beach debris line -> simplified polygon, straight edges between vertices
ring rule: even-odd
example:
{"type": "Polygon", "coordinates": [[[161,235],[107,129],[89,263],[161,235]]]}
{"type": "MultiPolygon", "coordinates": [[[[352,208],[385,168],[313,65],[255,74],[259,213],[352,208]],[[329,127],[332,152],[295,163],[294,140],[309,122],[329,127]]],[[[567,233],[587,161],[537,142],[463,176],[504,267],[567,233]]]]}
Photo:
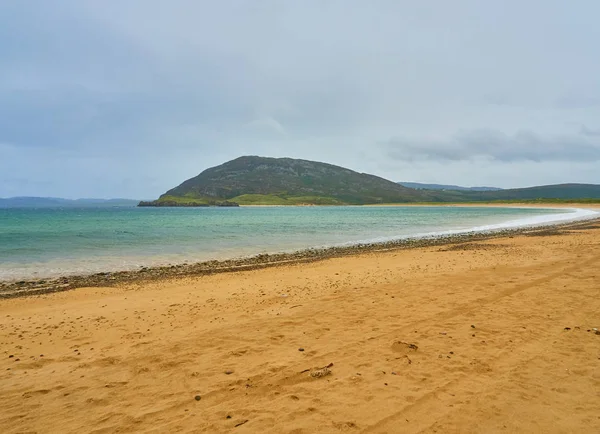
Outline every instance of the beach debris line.
{"type": "MultiPolygon", "coordinates": [[[[349,246],[341,246],[321,248],[311,248],[292,253],[261,254],[245,258],[218,261],[214,260],[194,263],[148,267],[141,273],[137,270],[105,272],[61,277],[43,280],[36,279],[0,282],[0,299],[51,293],[85,287],[94,287],[113,286],[117,284],[178,277],[207,275],[225,272],[259,269],[274,266],[317,261],[325,258],[340,257],[366,252],[372,252],[440,245],[450,245],[468,241],[479,241],[523,233],[522,227],[491,232],[454,234],[432,238],[398,240],[379,243],[366,243],[349,246]]],[[[555,225],[551,227],[572,227],[585,228],[591,224],[587,221],[555,225]]],[[[543,226],[532,230],[543,232],[549,226],[543,226]]]]}

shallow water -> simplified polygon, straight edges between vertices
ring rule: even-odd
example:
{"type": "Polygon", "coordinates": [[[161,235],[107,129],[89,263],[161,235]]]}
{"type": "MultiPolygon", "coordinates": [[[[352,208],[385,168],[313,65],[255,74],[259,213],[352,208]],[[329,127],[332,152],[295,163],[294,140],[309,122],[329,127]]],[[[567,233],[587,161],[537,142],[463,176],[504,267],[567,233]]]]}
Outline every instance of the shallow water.
{"type": "Polygon", "coordinates": [[[91,273],[100,271],[133,269],[137,267],[239,257],[263,253],[288,252],[306,248],[388,240],[431,234],[495,229],[538,224],[585,217],[586,211],[569,209],[457,207],[349,207],[251,207],[229,208],[104,208],[0,209],[0,280],[91,273]]]}

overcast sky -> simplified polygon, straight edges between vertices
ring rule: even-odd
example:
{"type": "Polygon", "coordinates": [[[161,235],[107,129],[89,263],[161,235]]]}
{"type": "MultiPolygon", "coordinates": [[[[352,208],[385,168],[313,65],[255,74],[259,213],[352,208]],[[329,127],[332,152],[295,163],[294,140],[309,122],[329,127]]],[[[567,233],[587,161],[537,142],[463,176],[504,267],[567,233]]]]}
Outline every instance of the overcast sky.
{"type": "Polygon", "coordinates": [[[328,162],[395,180],[509,187],[568,182],[600,183],[600,3],[596,0],[410,1],[392,0],[212,1],[190,0],[0,0],[0,197],[23,195],[74,197],[111,197],[152,198],[209,167],[243,155],[284,156],[328,162]]]}

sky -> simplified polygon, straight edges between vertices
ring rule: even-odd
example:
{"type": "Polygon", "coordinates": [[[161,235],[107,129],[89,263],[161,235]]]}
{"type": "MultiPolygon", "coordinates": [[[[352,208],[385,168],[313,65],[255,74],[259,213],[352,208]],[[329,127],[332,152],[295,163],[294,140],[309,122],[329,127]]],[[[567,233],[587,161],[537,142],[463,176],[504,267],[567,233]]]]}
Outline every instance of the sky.
{"type": "Polygon", "coordinates": [[[331,163],[398,181],[406,181],[511,187],[571,182],[600,183],[600,2],[593,0],[414,1],[394,0],[225,0],[221,1],[185,0],[1,0],[0,5],[0,196],[113,197],[152,199],[205,169],[243,155],[301,158],[331,163]]]}

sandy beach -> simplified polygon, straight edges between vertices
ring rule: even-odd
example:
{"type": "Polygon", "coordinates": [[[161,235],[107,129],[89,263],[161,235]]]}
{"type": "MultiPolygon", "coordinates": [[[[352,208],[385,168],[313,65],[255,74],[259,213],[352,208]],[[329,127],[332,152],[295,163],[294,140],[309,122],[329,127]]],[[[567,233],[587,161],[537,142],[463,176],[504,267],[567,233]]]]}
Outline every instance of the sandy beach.
{"type": "Polygon", "coordinates": [[[4,433],[41,432],[80,433],[146,432],[325,433],[347,432],[366,433],[512,433],[600,433],[599,393],[600,375],[600,317],[600,224],[597,220],[554,230],[408,249],[392,249],[255,270],[120,284],[113,287],[82,288],[51,294],[0,300],[0,431],[4,433]]]}

